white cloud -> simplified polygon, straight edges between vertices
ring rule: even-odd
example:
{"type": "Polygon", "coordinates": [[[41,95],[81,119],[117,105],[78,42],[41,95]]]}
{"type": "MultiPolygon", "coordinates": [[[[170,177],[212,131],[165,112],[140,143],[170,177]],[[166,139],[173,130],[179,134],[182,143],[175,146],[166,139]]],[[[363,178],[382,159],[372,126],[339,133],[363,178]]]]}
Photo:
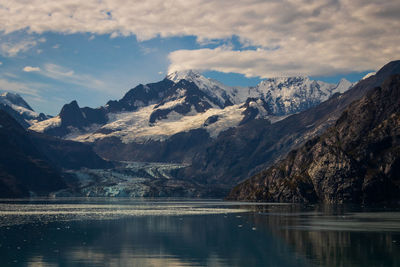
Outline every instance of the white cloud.
{"type": "Polygon", "coordinates": [[[266,78],[286,76],[308,75],[319,76],[329,75],[337,73],[346,73],[356,71],[362,71],[374,68],[378,61],[379,67],[388,62],[389,59],[397,59],[387,54],[387,60],[378,60],[382,55],[382,51],[371,51],[368,57],[359,57],[355,58],[347,57],[342,57],[338,55],[328,55],[322,50],[317,50],[305,47],[302,51],[286,49],[267,50],[263,49],[237,51],[218,47],[214,49],[180,50],[169,53],[170,64],[168,72],[179,70],[195,69],[200,71],[209,70],[213,70],[228,73],[241,73],[248,77],[253,77],[258,76],[262,78],[266,78]]]}
{"type": "Polygon", "coordinates": [[[86,74],[79,73],[75,73],[75,71],[59,65],[50,63],[44,65],[44,69],[40,71],[40,74],[49,78],[66,83],[72,84],[91,89],[95,90],[108,92],[109,87],[106,84],[106,83],[90,75],[86,74]]]}
{"type": "Polygon", "coordinates": [[[23,69],[24,72],[36,72],[40,71],[40,68],[39,67],[25,66],[23,69]]]}
{"type": "Polygon", "coordinates": [[[1,63],[0,61],[0,66],[3,65],[2,61],[1,63]]]}
{"type": "Polygon", "coordinates": [[[0,54],[7,57],[14,57],[18,55],[19,53],[28,51],[29,50],[34,47],[38,44],[38,41],[32,38],[24,38],[26,39],[16,40],[11,40],[13,39],[7,40],[0,40],[0,54]]]}
{"type": "Polygon", "coordinates": [[[54,100],[54,97],[49,96],[55,89],[47,84],[34,82],[30,81],[25,81],[16,75],[9,73],[0,73],[0,91],[4,91],[16,93],[20,94],[29,104],[35,111],[40,112],[47,112],[51,110],[58,110],[59,108],[65,101],[54,100]],[[49,110],[43,110],[47,108],[49,110]]]}
{"type": "Polygon", "coordinates": [[[29,85],[22,82],[12,81],[4,77],[0,77],[0,89],[4,91],[8,91],[17,93],[30,95],[33,96],[38,96],[38,90],[29,85]]]}
{"type": "Polygon", "coordinates": [[[55,45],[51,47],[54,49],[58,49],[60,46],[60,44],[55,44],[55,45]]]}
{"type": "MultiPolygon", "coordinates": [[[[290,66],[292,72],[328,73],[332,74],[342,70],[364,69],[376,69],[386,62],[400,57],[400,48],[398,44],[400,40],[400,0],[373,0],[369,1],[359,0],[239,0],[235,1],[215,0],[160,0],[132,1],[128,4],[123,0],[88,0],[83,2],[79,0],[33,0],[28,2],[21,0],[10,1],[0,0],[0,31],[7,33],[26,29],[31,32],[42,33],[48,31],[71,33],[109,34],[113,37],[121,36],[136,35],[139,40],[147,40],[155,37],[184,36],[196,36],[199,43],[205,44],[215,40],[226,40],[236,35],[244,47],[255,46],[262,49],[254,52],[239,52],[231,51],[230,55],[239,57],[228,60],[236,67],[236,71],[247,74],[254,73],[266,76],[280,68],[290,66]],[[248,64],[252,64],[250,55],[261,59],[254,59],[259,66],[245,69],[248,64]],[[326,67],[322,70],[308,66],[316,63],[326,67]],[[262,59],[267,60],[262,68],[262,59]]],[[[171,55],[172,67],[184,65],[194,69],[197,63],[192,66],[184,62],[183,54],[191,56],[193,63],[196,54],[211,55],[226,59],[229,53],[225,49],[203,50],[190,52],[184,50],[171,55]],[[183,58],[178,63],[177,58],[183,58]]],[[[225,62],[211,62],[216,60],[208,59],[207,68],[228,71],[228,68],[221,67],[225,62]]]]}

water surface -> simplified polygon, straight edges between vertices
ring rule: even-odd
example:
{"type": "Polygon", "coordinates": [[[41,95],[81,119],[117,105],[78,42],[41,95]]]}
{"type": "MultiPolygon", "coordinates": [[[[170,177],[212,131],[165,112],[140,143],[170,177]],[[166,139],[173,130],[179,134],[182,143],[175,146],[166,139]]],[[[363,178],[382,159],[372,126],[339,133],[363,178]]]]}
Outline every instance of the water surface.
{"type": "Polygon", "coordinates": [[[396,207],[326,206],[312,206],[277,204],[264,204],[225,202],[212,200],[203,201],[155,199],[151,200],[113,199],[52,199],[6,200],[0,201],[0,252],[1,266],[247,266],[400,266],[400,209],[396,207]]]}

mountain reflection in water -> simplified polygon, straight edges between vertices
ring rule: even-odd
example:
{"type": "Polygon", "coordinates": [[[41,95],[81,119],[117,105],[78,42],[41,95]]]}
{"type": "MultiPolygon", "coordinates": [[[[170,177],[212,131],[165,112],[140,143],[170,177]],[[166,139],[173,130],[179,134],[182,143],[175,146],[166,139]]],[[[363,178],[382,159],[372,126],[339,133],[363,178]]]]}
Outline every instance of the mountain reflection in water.
{"type": "Polygon", "coordinates": [[[237,203],[219,201],[99,199],[62,199],[56,200],[5,201],[0,202],[0,250],[1,266],[134,266],[400,266],[400,212],[394,208],[364,208],[357,206],[315,206],[237,203]]]}

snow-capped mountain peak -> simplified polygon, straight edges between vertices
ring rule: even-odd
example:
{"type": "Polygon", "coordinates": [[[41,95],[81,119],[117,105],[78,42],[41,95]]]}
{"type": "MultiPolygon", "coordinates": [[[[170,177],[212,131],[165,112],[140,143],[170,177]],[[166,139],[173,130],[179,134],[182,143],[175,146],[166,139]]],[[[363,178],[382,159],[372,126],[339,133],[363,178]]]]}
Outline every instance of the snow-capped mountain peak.
{"type": "Polygon", "coordinates": [[[302,76],[296,76],[294,77],[282,77],[270,78],[261,82],[255,87],[255,91],[259,92],[259,94],[264,96],[269,108],[272,113],[278,115],[293,114],[316,105],[326,100],[334,94],[337,93],[342,93],[347,90],[352,86],[352,83],[344,79],[343,79],[337,84],[333,84],[320,81],[312,80],[308,77],[302,76]]]}
{"type": "Polygon", "coordinates": [[[218,106],[223,107],[234,104],[239,104],[244,102],[247,98],[247,93],[240,92],[242,88],[246,92],[246,88],[233,87],[225,85],[215,79],[207,78],[198,72],[194,70],[187,70],[183,71],[176,71],[171,73],[166,76],[166,79],[170,80],[176,83],[180,82],[181,80],[185,80],[193,83],[202,91],[207,95],[212,98],[216,101],[218,106]]]}
{"type": "Polygon", "coordinates": [[[30,106],[19,94],[9,92],[5,92],[0,94],[0,109],[4,110],[7,112],[24,127],[28,127],[36,122],[45,120],[51,117],[42,114],[36,113],[30,106]]]}
{"type": "Polygon", "coordinates": [[[333,93],[343,93],[348,90],[348,89],[354,85],[353,83],[344,78],[342,78],[339,82],[336,87],[333,91],[333,93]]]}
{"type": "Polygon", "coordinates": [[[176,83],[180,81],[181,80],[185,80],[193,82],[198,79],[207,79],[198,72],[194,70],[185,70],[183,71],[175,71],[171,73],[169,73],[166,77],[166,79],[170,80],[176,83]]]}
{"type": "Polygon", "coordinates": [[[269,78],[262,82],[264,82],[278,84],[290,84],[302,82],[311,80],[306,76],[293,76],[291,77],[275,77],[269,78]]]}
{"type": "Polygon", "coordinates": [[[11,106],[11,105],[15,105],[33,111],[33,110],[29,105],[19,94],[15,93],[7,92],[3,92],[5,93],[0,94],[0,103],[2,103],[11,106]]]}
{"type": "Polygon", "coordinates": [[[175,134],[196,129],[202,129],[208,131],[211,137],[216,137],[221,131],[244,124],[255,119],[265,119],[275,122],[287,116],[304,110],[319,104],[327,99],[337,92],[342,92],[348,89],[350,82],[343,80],[336,84],[332,84],[314,80],[304,76],[292,77],[279,77],[267,79],[252,87],[233,87],[225,85],[216,80],[205,77],[198,72],[193,70],[171,72],[162,81],[145,85],[140,85],[128,91],[122,99],[117,101],[109,101],[106,106],[97,109],[81,108],[74,102],[64,106],[59,118],[55,118],[32,126],[32,130],[55,133],[65,138],[79,141],[94,142],[99,139],[114,137],[120,138],[124,143],[135,142],[148,142],[145,140],[163,140],[175,134]]]}

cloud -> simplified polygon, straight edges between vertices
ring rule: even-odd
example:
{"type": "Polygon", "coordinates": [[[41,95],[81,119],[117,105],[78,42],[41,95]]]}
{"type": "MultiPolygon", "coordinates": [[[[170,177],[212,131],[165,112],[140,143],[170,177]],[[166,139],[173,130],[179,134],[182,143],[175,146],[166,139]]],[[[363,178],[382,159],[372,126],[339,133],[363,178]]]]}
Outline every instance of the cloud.
{"type": "Polygon", "coordinates": [[[39,67],[25,66],[23,69],[24,72],[36,72],[40,71],[40,68],[39,67]]]}
{"type": "MultiPolygon", "coordinates": [[[[236,66],[235,71],[248,74],[254,73],[266,76],[284,67],[290,67],[289,72],[304,72],[333,74],[343,70],[364,69],[376,69],[386,62],[400,57],[400,22],[398,15],[400,4],[399,0],[370,0],[239,0],[235,1],[213,0],[198,0],[184,1],[162,0],[132,1],[129,5],[123,0],[88,0],[83,2],[76,0],[36,0],[28,1],[18,0],[14,1],[4,1],[0,7],[0,31],[7,33],[23,30],[38,33],[46,32],[108,34],[113,37],[134,35],[141,41],[157,37],[184,36],[195,36],[200,44],[204,45],[216,40],[229,40],[234,36],[238,38],[242,45],[239,52],[215,48],[214,51],[201,49],[190,52],[184,50],[175,52],[170,55],[172,67],[179,67],[183,65],[194,68],[198,63],[192,66],[184,62],[182,55],[189,55],[193,63],[198,54],[226,59],[229,54],[239,58],[228,59],[230,63],[236,66]],[[260,65],[249,70],[243,68],[252,63],[250,56],[256,57],[253,61],[260,65]],[[308,65],[317,64],[324,67],[321,71],[308,65]],[[260,47],[247,53],[247,47],[260,47]]],[[[207,57],[208,64],[204,67],[228,71],[223,62],[219,62],[207,57]]]]}
{"type": "MultiPolygon", "coordinates": [[[[382,55],[381,51],[372,51],[368,57],[349,58],[336,55],[328,55],[323,51],[305,47],[302,51],[286,49],[267,50],[263,49],[235,51],[224,47],[218,47],[213,49],[179,50],[169,53],[170,64],[168,72],[191,69],[195,69],[200,71],[213,70],[228,73],[239,73],[243,74],[247,77],[257,77],[265,78],[302,75],[322,76],[334,74],[339,74],[351,72],[359,72],[373,68],[379,62],[378,68],[389,60],[378,60],[382,55]]],[[[390,54],[387,58],[390,59],[390,54]]]]}
{"type": "Polygon", "coordinates": [[[44,69],[40,71],[40,74],[44,76],[64,83],[77,85],[83,87],[94,90],[103,91],[108,92],[108,87],[105,82],[99,80],[92,76],[87,74],[75,73],[75,71],[59,65],[50,63],[44,65],[44,69]]]}
{"type": "Polygon", "coordinates": [[[6,40],[0,40],[0,54],[7,57],[14,57],[23,52],[25,52],[31,49],[37,45],[38,41],[32,38],[25,38],[20,40],[16,40],[12,38],[6,38],[6,40]]]}
{"type": "Polygon", "coordinates": [[[0,66],[3,65],[2,61],[1,63],[0,61],[0,66]]]}
{"type": "Polygon", "coordinates": [[[62,105],[65,101],[54,100],[54,97],[51,97],[51,94],[55,89],[47,84],[29,81],[25,81],[18,76],[14,74],[10,73],[0,73],[0,91],[4,91],[16,93],[22,95],[24,99],[28,102],[31,107],[38,112],[48,112],[43,109],[54,110],[58,110],[60,105],[62,105]],[[49,101],[49,97],[51,98],[49,101]]]}
{"type": "Polygon", "coordinates": [[[54,49],[58,49],[60,46],[60,44],[55,44],[55,45],[51,47],[54,49]]]}
{"type": "Polygon", "coordinates": [[[14,92],[17,93],[29,95],[38,97],[38,90],[35,88],[29,85],[22,82],[12,81],[4,77],[0,77],[0,89],[4,91],[14,92]]]}

